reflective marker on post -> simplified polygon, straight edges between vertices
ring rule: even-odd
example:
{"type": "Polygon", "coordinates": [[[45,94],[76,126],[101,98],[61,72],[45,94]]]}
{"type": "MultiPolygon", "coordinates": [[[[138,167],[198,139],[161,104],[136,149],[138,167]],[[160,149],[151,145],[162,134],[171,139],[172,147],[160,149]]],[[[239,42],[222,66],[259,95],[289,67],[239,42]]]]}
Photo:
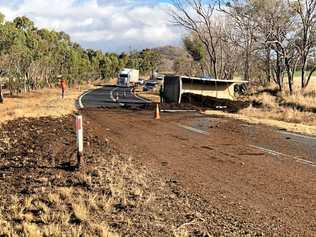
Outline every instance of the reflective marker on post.
{"type": "Polygon", "coordinates": [[[76,125],[77,143],[77,155],[78,167],[80,167],[82,157],[83,149],[83,130],[82,121],[82,117],[81,115],[77,115],[76,118],[76,125]]]}
{"type": "Polygon", "coordinates": [[[77,144],[78,152],[81,153],[83,152],[83,134],[82,121],[82,117],[81,115],[77,115],[76,118],[76,128],[77,140],[77,144]]]}

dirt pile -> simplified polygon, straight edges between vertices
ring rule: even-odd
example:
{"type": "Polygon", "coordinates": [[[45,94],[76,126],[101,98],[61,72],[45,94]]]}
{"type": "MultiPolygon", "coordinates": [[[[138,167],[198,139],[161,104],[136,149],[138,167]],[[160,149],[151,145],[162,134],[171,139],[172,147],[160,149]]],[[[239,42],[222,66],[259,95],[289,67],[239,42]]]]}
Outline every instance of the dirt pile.
{"type": "Polygon", "coordinates": [[[184,94],[182,97],[182,102],[186,104],[191,104],[198,107],[207,108],[217,110],[219,110],[232,113],[236,113],[240,110],[246,108],[250,105],[250,103],[245,101],[233,101],[224,99],[220,99],[213,97],[204,96],[191,94],[184,94]]]}
{"type": "Polygon", "coordinates": [[[207,236],[213,234],[232,235],[261,234],[261,229],[250,223],[245,223],[228,214],[209,207],[205,201],[198,196],[185,192],[176,180],[172,179],[165,181],[130,157],[122,155],[111,147],[106,137],[94,135],[93,129],[88,128],[89,124],[85,123],[85,149],[86,167],[78,172],[74,170],[75,161],[74,156],[75,140],[72,115],[59,119],[46,118],[36,119],[21,119],[10,122],[2,126],[0,134],[0,235],[5,236],[82,236],[115,236],[120,235],[127,236],[207,236]]]}

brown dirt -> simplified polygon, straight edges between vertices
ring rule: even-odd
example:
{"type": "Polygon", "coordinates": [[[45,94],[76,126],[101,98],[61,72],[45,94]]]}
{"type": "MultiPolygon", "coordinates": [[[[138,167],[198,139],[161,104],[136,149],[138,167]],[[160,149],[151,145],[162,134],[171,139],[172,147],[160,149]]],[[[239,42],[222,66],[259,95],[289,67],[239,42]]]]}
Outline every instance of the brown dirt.
{"type": "Polygon", "coordinates": [[[218,117],[208,117],[207,129],[209,135],[205,135],[191,132],[179,127],[178,124],[190,126],[195,123],[202,123],[200,114],[175,115],[163,114],[161,121],[154,121],[152,112],[112,111],[89,110],[83,112],[85,118],[95,130],[95,134],[108,136],[115,149],[131,156],[136,160],[158,173],[167,180],[173,180],[176,186],[182,188],[184,193],[190,193],[202,199],[204,219],[210,231],[217,230],[221,233],[236,233],[234,228],[242,229],[244,234],[248,231],[253,235],[253,227],[258,233],[277,236],[316,236],[316,190],[315,186],[316,180],[315,167],[297,163],[294,159],[272,156],[248,145],[267,146],[271,149],[288,154],[293,157],[299,157],[309,160],[315,159],[315,155],[306,147],[297,144],[289,139],[283,138],[271,128],[263,126],[256,126],[256,128],[244,129],[242,122],[218,117]],[[237,224],[227,229],[226,222],[209,222],[209,215],[237,224]],[[218,210],[220,214],[211,214],[212,210],[218,210]]]}
{"type": "Polygon", "coordinates": [[[182,97],[182,102],[185,103],[192,104],[196,106],[198,106],[202,108],[213,109],[232,113],[236,113],[242,109],[249,107],[250,103],[245,101],[233,101],[225,99],[220,99],[213,97],[204,96],[192,94],[184,94],[182,97]]]}
{"type": "MultiPolygon", "coordinates": [[[[209,203],[196,193],[187,192],[179,183],[178,177],[161,178],[155,169],[143,167],[140,157],[146,154],[137,153],[132,160],[131,154],[125,155],[120,153],[114,143],[109,142],[107,138],[109,133],[114,139],[122,130],[117,131],[112,126],[119,125],[115,122],[111,123],[111,133],[107,129],[108,125],[92,122],[85,114],[85,168],[78,171],[73,170],[76,163],[74,153],[75,143],[73,126],[74,120],[72,116],[56,119],[45,117],[37,119],[29,119],[25,118],[11,121],[1,126],[0,135],[0,236],[117,236],[109,233],[114,232],[124,236],[175,236],[244,235],[248,234],[259,235],[263,232],[269,232],[270,226],[263,227],[252,222],[247,222],[209,203]]],[[[100,112],[88,112],[89,116],[96,114],[102,117],[108,113],[100,112]]],[[[169,160],[165,157],[164,162],[158,163],[169,169],[169,160]]],[[[127,145],[121,144],[125,147],[135,148],[132,143],[127,145]]],[[[109,119],[115,115],[123,119],[120,115],[115,113],[107,117],[109,119]]],[[[123,137],[122,141],[129,142],[123,137]]],[[[143,118],[143,122],[148,119],[143,118]]]]}

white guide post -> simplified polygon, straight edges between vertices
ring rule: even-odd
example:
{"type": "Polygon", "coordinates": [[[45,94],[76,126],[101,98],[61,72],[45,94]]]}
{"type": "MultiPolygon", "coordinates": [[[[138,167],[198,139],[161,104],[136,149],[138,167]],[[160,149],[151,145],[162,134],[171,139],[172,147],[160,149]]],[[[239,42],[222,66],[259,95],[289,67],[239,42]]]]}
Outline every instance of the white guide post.
{"type": "Polygon", "coordinates": [[[76,126],[77,144],[77,155],[78,167],[80,167],[81,160],[83,152],[83,130],[82,115],[76,115],[76,126]]]}

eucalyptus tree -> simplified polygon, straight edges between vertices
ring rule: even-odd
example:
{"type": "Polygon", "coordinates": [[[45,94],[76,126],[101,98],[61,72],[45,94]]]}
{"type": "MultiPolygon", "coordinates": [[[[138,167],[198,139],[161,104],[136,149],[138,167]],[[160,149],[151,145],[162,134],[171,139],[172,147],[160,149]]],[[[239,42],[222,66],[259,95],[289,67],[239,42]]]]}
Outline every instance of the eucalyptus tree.
{"type": "Polygon", "coordinates": [[[207,54],[208,59],[210,62],[210,66],[207,70],[208,74],[213,76],[216,78],[221,78],[218,67],[218,57],[219,53],[218,50],[221,39],[222,38],[218,37],[216,29],[213,28],[214,22],[214,16],[216,13],[216,1],[204,0],[172,0],[174,10],[171,10],[171,15],[175,24],[183,27],[190,32],[195,34],[204,46],[207,54]]]}
{"type": "Polygon", "coordinates": [[[316,40],[315,36],[316,28],[316,0],[287,0],[292,9],[297,15],[298,31],[296,35],[297,39],[296,40],[296,45],[299,50],[300,57],[301,75],[301,85],[302,89],[307,87],[311,79],[312,75],[316,70],[316,65],[313,66],[307,76],[306,75],[308,59],[310,56],[311,50],[316,47],[316,40]]]}
{"type": "Polygon", "coordinates": [[[205,62],[205,53],[206,55],[205,49],[201,41],[197,38],[195,34],[193,34],[186,36],[183,40],[184,46],[186,50],[190,55],[195,63],[199,65],[201,72],[201,73],[204,77],[205,73],[205,67],[206,69],[205,62]]]}

